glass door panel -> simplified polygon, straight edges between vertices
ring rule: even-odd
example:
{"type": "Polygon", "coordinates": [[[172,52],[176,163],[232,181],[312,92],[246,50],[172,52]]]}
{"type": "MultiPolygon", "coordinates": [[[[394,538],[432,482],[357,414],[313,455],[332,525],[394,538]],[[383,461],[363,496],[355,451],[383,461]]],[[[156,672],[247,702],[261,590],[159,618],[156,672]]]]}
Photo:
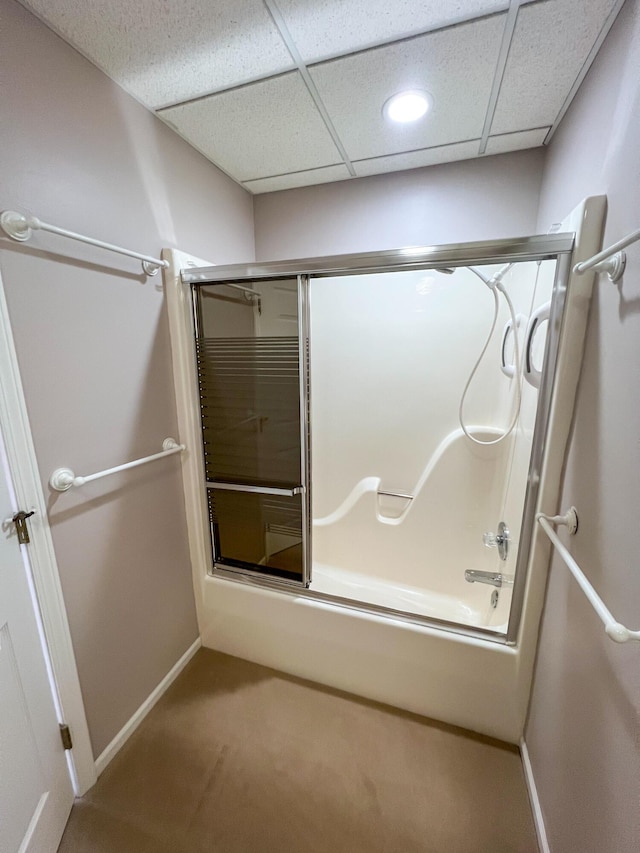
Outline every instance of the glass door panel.
{"type": "Polygon", "coordinates": [[[526,559],[533,515],[524,516],[525,499],[534,476],[530,465],[540,390],[540,370],[545,359],[546,324],[538,331],[549,311],[556,278],[556,259],[433,270],[409,270],[311,278],[311,324],[312,394],[314,575],[311,591],[506,635],[513,600],[517,602],[526,559]],[[495,293],[486,285],[494,276],[503,289],[495,293]],[[503,523],[506,548],[498,548],[503,523]],[[525,538],[523,558],[518,544],[525,538]]]}
{"type": "Polygon", "coordinates": [[[260,572],[295,581],[300,580],[303,560],[302,511],[302,495],[264,494],[227,489],[211,488],[208,492],[209,508],[218,566],[239,567],[252,570],[257,566],[260,572]]]}
{"type": "Polygon", "coordinates": [[[284,581],[307,585],[309,577],[308,544],[308,520],[306,394],[307,380],[306,359],[299,357],[306,352],[306,282],[292,278],[275,281],[209,284],[194,287],[194,308],[204,459],[214,564],[214,569],[266,574],[284,581]]]}

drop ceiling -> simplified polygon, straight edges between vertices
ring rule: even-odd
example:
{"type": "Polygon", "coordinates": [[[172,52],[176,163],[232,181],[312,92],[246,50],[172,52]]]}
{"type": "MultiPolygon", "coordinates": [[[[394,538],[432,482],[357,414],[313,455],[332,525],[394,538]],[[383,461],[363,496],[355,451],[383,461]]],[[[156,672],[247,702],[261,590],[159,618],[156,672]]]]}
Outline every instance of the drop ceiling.
{"type": "Polygon", "coordinates": [[[253,194],[409,169],[540,146],[549,143],[624,0],[261,0],[22,0],[23,4],[214,163],[253,194]],[[427,90],[434,106],[425,118],[412,125],[390,125],[381,112],[388,97],[407,89],[427,90]]]}

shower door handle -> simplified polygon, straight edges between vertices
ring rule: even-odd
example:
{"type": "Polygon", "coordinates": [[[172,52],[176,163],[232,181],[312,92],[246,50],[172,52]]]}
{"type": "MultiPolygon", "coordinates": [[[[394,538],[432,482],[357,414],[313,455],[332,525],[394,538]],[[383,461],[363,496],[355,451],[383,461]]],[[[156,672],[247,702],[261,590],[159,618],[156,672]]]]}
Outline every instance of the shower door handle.
{"type": "Polygon", "coordinates": [[[206,486],[213,489],[243,492],[259,494],[266,494],[292,497],[304,493],[305,489],[304,485],[299,485],[287,488],[272,486],[265,486],[242,484],[237,484],[225,482],[211,481],[207,481],[206,486]]]}

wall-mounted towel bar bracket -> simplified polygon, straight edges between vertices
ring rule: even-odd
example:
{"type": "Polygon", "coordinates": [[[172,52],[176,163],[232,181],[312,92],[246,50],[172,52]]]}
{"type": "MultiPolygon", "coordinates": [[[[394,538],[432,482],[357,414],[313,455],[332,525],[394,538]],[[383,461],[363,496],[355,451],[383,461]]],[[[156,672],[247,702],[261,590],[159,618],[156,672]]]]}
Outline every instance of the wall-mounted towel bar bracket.
{"type": "Polygon", "coordinates": [[[611,283],[617,283],[623,276],[626,266],[626,254],[623,250],[616,253],[609,258],[598,263],[592,268],[599,273],[607,273],[611,283]]]}
{"type": "Polygon", "coordinates": [[[550,524],[565,525],[573,535],[578,530],[578,519],[576,510],[574,506],[563,515],[557,516],[549,516],[543,513],[538,513],[536,519],[548,537],[604,625],[607,636],[616,643],[625,643],[633,640],[640,641],[640,631],[633,631],[614,619],[612,615],[565,546],[552,528],[550,524]]]}
{"type": "Polygon", "coordinates": [[[537,520],[544,519],[551,524],[562,526],[566,526],[570,534],[575,535],[577,532],[579,523],[576,507],[572,507],[563,515],[549,516],[542,513],[537,514],[537,520]]]}
{"type": "Polygon", "coordinates": [[[116,253],[138,259],[142,262],[143,271],[150,276],[156,275],[159,270],[168,266],[168,262],[158,259],[61,228],[42,221],[34,216],[26,216],[15,211],[5,211],[0,214],[0,226],[7,235],[18,242],[24,242],[29,240],[35,230],[43,230],[116,253]]]}
{"type": "Polygon", "coordinates": [[[164,448],[161,452],[93,474],[84,476],[76,476],[71,468],[58,468],[52,474],[49,481],[51,488],[57,491],[62,492],[69,490],[73,486],[77,487],[115,473],[133,468],[182,451],[186,449],[185,445],[179,444],[171,437],[164,439],[162,446],[164,448]]]}
{"type": "Polygon", "coordinates": [[[640,228],[611,246],[590,258],[575,265],[573,269],[574,273],[580,275],[590,270],[600,273],[607,272],[610,282],[615,283],[624,275],[626,264],[626,254],[623,249],[640,239],[640,228]]]}

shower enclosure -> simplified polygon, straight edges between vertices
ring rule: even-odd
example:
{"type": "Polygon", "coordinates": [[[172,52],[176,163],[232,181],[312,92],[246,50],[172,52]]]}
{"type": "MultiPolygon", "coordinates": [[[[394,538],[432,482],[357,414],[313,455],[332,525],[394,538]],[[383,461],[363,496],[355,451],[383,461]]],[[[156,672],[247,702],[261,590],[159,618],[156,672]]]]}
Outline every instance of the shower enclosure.
{"type": "Polygon", "coordinates": [[[202,485],[209,532],[210,573],[227,579],[508,644],[515,642],[521,610],[573,235],[557,234],[518,240],[246,266],[184,270],[182,278],[190,286],[200,407],[204,475],[202,485]]]}

